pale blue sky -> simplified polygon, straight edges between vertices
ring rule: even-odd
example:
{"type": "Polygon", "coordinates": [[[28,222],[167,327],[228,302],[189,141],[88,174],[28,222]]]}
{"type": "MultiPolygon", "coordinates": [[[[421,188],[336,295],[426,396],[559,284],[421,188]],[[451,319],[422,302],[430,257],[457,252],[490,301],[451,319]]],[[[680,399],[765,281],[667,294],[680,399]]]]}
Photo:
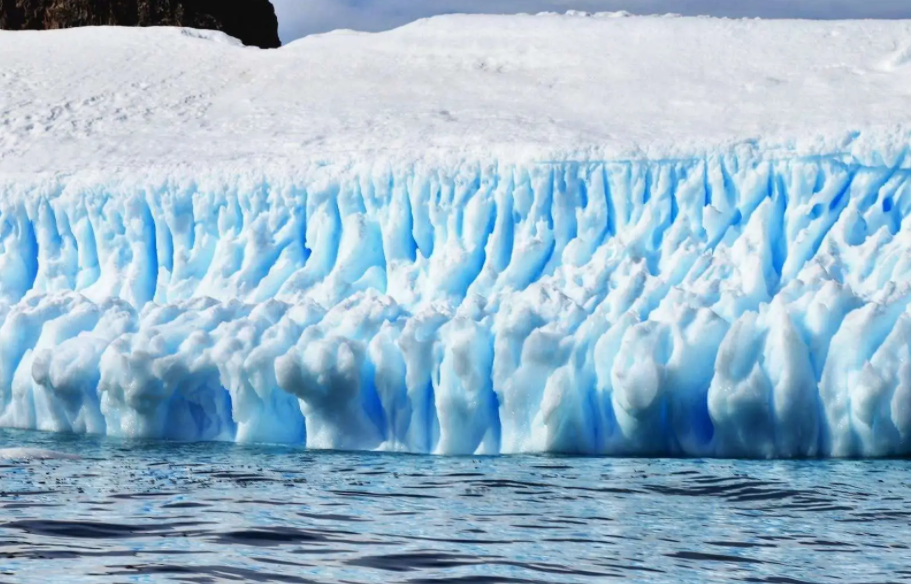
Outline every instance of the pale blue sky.
{"type": "Polygon", "coordinates": [[[278,13],[282,40],[287,42],[308,34],[343,28],[370,31],[389,29],[422,17],[455,12],[480,13],[505,13],[578,10],[593,11],[607,11],[626,10],[630,12],[647,14],[674,12],[688,15],[709,14],[718,16],[779,18],[788,17],[813,18],[911,18],[911,0],[272,0],[278,13]]]}

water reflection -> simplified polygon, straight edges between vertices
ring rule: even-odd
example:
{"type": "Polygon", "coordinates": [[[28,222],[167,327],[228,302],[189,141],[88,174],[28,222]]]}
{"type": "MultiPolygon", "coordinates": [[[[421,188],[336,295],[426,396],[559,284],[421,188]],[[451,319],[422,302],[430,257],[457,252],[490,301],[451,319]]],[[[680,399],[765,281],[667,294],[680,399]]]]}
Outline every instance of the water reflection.
{"type": "Polygon", "coordinates": [[[119,582],[130,581],[211,582],[595,582],[613,579],[642,582],[850,582],[911,581],[911,507],[911,461],[791,461],[785,462],[610,459],[545,457],[449,458],[387,454],[311,452],[285,447],[246,447],[233,445],[143,443],[4,431],[1,444],[49,449],[82,455],[80,460],[0,460],[0,582],[119,582]]]}

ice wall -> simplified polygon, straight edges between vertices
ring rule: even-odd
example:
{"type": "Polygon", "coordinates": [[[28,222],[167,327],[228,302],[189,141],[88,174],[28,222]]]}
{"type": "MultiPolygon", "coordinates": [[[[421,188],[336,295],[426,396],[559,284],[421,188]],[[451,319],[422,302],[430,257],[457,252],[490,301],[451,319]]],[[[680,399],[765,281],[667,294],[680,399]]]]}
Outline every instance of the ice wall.
{"type": "Polygon", "coordinates": [[[42,181],[5,180],[0,198],[0,425],[121,436],[305,443],[311,447],[403,450],[435,453],[558,452],[762,457],[899,455],[911,453],[911,230],[911,171],[903,161],[878,164],[839,156],[773,159],[726,154],[697,159],[452,165],[437,167],[314,167],[296,174],[112,177],[81,175],[42,181]]]}

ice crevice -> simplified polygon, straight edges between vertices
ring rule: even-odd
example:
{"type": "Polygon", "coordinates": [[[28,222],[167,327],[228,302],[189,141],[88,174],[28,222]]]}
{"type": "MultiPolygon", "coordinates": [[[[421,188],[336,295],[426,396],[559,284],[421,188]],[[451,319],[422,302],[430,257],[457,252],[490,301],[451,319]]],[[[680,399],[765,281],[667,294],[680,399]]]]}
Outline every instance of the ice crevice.
{"type": "Polygon", "coordinates": [[[775,457],[908,455],[911,451],[911,230],[911,170],[902,165],[875,167],[840,155],[771,159],[722,154],[691,159],[442,165],[436,168],[314,165],[298,172],[235,177],[218,174],[121,179],[79,174],[0,184],[0,426],[186,440],[301,443],[314,448],[375,449],[449,454],[541,451],[605,454],[775,457]]]}

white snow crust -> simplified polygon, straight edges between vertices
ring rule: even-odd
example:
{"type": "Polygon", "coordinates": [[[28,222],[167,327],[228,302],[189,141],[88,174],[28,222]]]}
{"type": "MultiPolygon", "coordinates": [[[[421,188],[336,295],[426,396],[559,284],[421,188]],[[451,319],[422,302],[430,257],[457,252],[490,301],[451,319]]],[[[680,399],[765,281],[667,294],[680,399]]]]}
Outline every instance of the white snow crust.
{"type": "Polygon", "coordinates": [[[911,21],[829,22],[577,15],[440,17],[381,34],[340,32],[303,39],[274,52],[245,48],[216,33],[162,29],[89,29],[0,35],[0,426],[121,436],[305,443],[314,448],[379,449],[452,454],[536,451],[762,457],[907,455],[911,450],[911,229],[904,228],[911,213],[911,21]]]}
{"type": "Polygon", "coordinates": [[[419,21],[399,29],[376,34],[341,31],[301,39],[273,52],[244,47],[217,33],[171,29],[77,29],[41,32],[0,32],[0,128],[0,169],[9,172],[71,172],[99,169],[187,166],[210,169],[217,163],[230,173],[272,163],[281,168],[300,168],[307,162],[390,164],[399,168],[415,162],[524,162],[572,158],[603,159],[690,157],[737,147],[769,155],[849,153],[873,161],[883,154],[890,164],[907,146],[911,79],[911,21],[778,21],[632,16],[612,13],[595,15],[446,16],[419,21]]]}

